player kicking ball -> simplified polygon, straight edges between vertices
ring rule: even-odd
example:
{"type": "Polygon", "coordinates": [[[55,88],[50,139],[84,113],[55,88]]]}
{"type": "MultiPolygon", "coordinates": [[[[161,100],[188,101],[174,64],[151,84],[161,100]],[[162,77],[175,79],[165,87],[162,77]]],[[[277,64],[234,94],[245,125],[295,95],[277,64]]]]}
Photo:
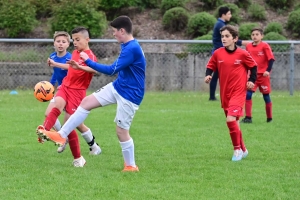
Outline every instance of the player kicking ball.
{"type": "Polygon", "coordinates": [[[60,131],[54,132],[44,130],[40,130],[40,136],[50,140],[61,145],[65,143],[70,132],[85,120],[92,109],[107,106],[113,104],[117,104],[117,111],[115,119],[117,135],[121,146],[125,165],[123,171],[139,171],[139,169],[135,162],[134,151],[134,143],[129,133],[130,127],[136,111],[138,110],[139,106],[143,99],[145,90],[145,78],[146,62],[144,54],[140,45],[133,37],[132,32],[132,23],[130,18],[126,16],[120,16],[113,20],[110,24],[113,30],[113,34],[119,43],[121,43],[121,53],[115,62],[110,65],[106,65],[95,62],[90,59],[86,53],[80,53],[80,57],[88,67],[84,67],[74,60],[67,62],[74,68],[79,70],[77,71],[92,69],[104,74],[111,75],[118,73],[117,79],[112,83],[110,83],[83,99],[75,113],[69,118],[60,131]]]}
{"type": "Polygon", "coordinates": [[[219,72],[221,105],[225,113],[227,126],[229,130],[234,150],[232,158],[232,161],[240,161],[248,155],[248,150],[247,150],[242,137],[242,133],[239,126],[239,119],[243,114],[243,108],[245,101],[247,89],[253,89],[256,78],[257,63],[253,59],[248,52],[236,46],[236,43],[238,39],[238,32],[236,28],[230,25],[226,25],[220,29],[223,46],[214,52],[207,65],[205,83],[209,83],[212,78],[212,73],[217,70],[219,72]],[[248,69],[251,72],[248,81],[247,79],[248,69]]]}

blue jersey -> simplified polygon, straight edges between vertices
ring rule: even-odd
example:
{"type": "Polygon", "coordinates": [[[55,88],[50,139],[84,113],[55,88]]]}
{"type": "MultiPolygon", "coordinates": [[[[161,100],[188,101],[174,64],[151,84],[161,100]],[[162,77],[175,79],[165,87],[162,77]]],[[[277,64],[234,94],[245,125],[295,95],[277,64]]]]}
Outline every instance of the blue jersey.
{"type": "Polygon", "coordinates": [[[88,66],[97,71],[109,75],[113,75],[118,73],[118,77],[113,83],[113,85],[118,94],[129,101],[138,105],[140,104],[144,96],[145,90],[145,82],[146,60],[144,54],[141,47],[135,39],[121,45],[121,52],[118,58],[113,64],[109,65],[104,65],[93,61],[88,58],[85,62],[88,66]]]}
{"type": "MultiPolygon", "coordinates": [[[[50,81],[51,84],[54,85],[55,85],[57,81],[59,87],[60,84],[61,86],[62,81],[67,74],[68,70],[63,69],[58,67],[53,67],[53,73],[51,78],[50,81]]],[[[64,63],[68,62],[66,61],[71,59],[72,55],[68,52],[63,57],[59,57],[57,56],[57,52],[53,52],[50,56],[50,59],[54,60],[56,62],[66,64],[64,63]]]]}

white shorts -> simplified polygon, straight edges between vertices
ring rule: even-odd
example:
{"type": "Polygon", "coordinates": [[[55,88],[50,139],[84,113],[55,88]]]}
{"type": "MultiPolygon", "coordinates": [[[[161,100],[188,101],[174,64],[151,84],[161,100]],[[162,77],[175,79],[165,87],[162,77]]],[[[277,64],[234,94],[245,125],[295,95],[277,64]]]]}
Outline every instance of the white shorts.
{"type": "Polygon", "coordinates": [[[117,112],[114,121],[117,125],[118,126],[124,129],[129,130],[134,116],[136,111],[138,110],[139,106],[125,99],[121,96],[118,93],[114,88],[113,84],[111,83],[110,83],[105,86],[93,93],[93,94],[98,101],[103,107],[109,105],[113,104],[117,104],[117,112]]]}

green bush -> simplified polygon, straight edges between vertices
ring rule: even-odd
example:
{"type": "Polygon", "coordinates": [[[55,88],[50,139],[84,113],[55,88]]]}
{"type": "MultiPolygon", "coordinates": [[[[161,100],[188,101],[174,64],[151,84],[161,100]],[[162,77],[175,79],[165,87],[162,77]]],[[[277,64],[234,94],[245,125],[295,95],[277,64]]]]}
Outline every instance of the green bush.
{"type": "Polygon", "coordinates": [[[219,6],[223,4],[225,2],[222,0],[204,0],[200,1],[205,4],[202,6],[206,9],[210,9],[210,10],[219,6]]]}
{"type": "MultiPolygon", "coordinates": [[[[269,32],[269,33],[265,35],[263,39],[267,41],[267,40],[271,41],[272,40],[278,41],[279,40],[287,40],[287,38],[280,34],[275,32],[269,32]]],[[[285,52],[289,50],[290,49],[290,45],[288,44],[270,44],[271,48],[272,48],[273,52],[285,52]]]]}
{"type": "Polygon", "coordinates": [[[160,7],[161,12],[164,13],[168,10],[175,7],[184,7],[185,3],[185,1],[183,0],[162,0],[160,7]]]}
{"type": "Polygon", "coordinates": [[[163,18],[162,22],[165,29],[169,31],[181,31],[184,29],[185,29],[189,19],[189,14],[184,8],[180,7],[177,7],[167,10],[163,16],[163,18]]]}
{"type": "Polygon", "coordinates": [[[270,32],[275,32],[281,34],[282,34],[283,30],[283,28],[281,24],[281,23],[276,22],[272,22],[268,24],[264,31],[264,34],[266,34],[270,32]]]}
{"type": "Polygon", "coordinates": [[[93,4],[88,3],[88,1],[80,1],[76,3],[72,3],[72,0],[64,0],[59,6],[55,6],[54,9],[53,17],[51,21],[51,35],[58,30],[65,31],[69,32],[76,27],[81,26],[88,28],[90,32],[92,37],[102,36],[106,30],[107,24],[106,17],[104,12],[99,12],[95,10],[93,4]],[[73,6],[68,6],[71,5],[73,6]]]}
{"type": "Polygon", "coordinates": [[[37,23],[38,23],[35,18],[36,10],[36,8],[30,4],[30,2],[22,0],[16,0],[12,1],[8,0],[2,0],[1,2],[0,13],[0,28],[5,30],[5,34],[6,33],[8,37],[17,37],[24,36],[25,33],[28,33],[32,31],[37,23]]]}
{"type": "Polygon", "coordinates": [[[266,12],[264,7],[258,4],[254,3],[249,6],[248,11],[250,18],[257,20],[262,20],[266,19],[266,12]]]}
{"type": "Polygon", "coordinates": [[[252,4],[251,0],[237,0],[234,2],[239,8],[243,8],[246,9],[252,4]]]}
{"type": "Polygon", "coordinates": [[[144,8],[159,8],[161,3],[161,0],[136,0],[137,7],[138,6],[144,8]]]}
{"type": "MultiPolygon", "coordinates": [[[[96,0],[100,2],[99,3],[95,2],[99,5],[99,9],[105,11],[113,11],[118,10],[125,7],[135,6],[136,5],[136,1],[134,0],[96,0]]],[[[81,3],[82,3],[82,1],[78,1],[81,3]]]]}
{"type": "Polygon", "coordinates": [[[192,16],[190,18],[188,22],[187,29],[187,34],[191,37],[196,37],[201,36],[206,34],[211,30],[212,30],[214,25],[216,22],[216,18],[210,14],[206,12],[201,12],[197,14],[195,14],[192,16]]]}
{"type": "MultiPolygon", "coordinates": [[[[205,52],[210,53],[212,50],[213,46],[210,42],[210,44],[188,44],[187,49],[188,52],[190,52],[194,54],[203,53],[207,53],[205,52]]],[[[212,40],[212,35],[206,34],[208,35],[204,35],[196,38],[193,40],[212,40]]]]}
{"type": "Polygon", "coordinates": [[[299,10],[300,8],[300,3],[298,3],[294,6],[294,10],[299,10]]]}
{"type": "Polygon", "coordinates": [[[36,18],[38,19],[48,17],[50,17],[52,13],[53,9],[53,5],[59,3],[59,0],[29,0],[32,5],[36,7],[36,18]]]}
{"type": "Polygon", "coordinates": [[[266,3],[272,7],[276,9],[286,9],[292,7],[295,1],[296,0],[266,0],[266,3]]]}
{"type": "Polygon", "coordinates": [[[293,32],[294,36],[298,37],[300,32],[300,9],[296,10],[290,13],[288,19],[287,28],[293,32]]]}
{"type": "Polygon", "coordinates": [[[251,40],[251,30],[256,27],[258,27],[258,24],[256,23],[246,23],[242,24],[239,28],[239,39],[244,40],[251,40]]]}
{"type": "Polygon", "coordinates": [[[214,15],[217,19],[218,17],[218,11],[220,7],[224,7],[225,6],[229,8],[231,12],[232,16],[230,22],[232,22],[238,24],[239,24],[239,23],[241,19],[240,15],[241,15],[239,7],[237,5],[230,3],[226,3],[228,4],[224,4],[218,7],[215,12],[214,15]]]}

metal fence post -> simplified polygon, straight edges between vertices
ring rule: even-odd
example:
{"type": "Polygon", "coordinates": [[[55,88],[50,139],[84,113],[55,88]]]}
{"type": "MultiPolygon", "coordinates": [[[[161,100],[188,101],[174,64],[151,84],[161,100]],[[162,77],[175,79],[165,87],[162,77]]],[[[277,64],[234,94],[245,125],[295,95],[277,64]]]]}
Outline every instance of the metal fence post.
{"type": "Polygon", "coordinates": [[[294,90],[294,43],[291,43],[290,50],[290,77],[289,84],[290,82],[289,86],[290,84],[289,91],[290,89],[290,94],[292,97],[294,90]]]}

